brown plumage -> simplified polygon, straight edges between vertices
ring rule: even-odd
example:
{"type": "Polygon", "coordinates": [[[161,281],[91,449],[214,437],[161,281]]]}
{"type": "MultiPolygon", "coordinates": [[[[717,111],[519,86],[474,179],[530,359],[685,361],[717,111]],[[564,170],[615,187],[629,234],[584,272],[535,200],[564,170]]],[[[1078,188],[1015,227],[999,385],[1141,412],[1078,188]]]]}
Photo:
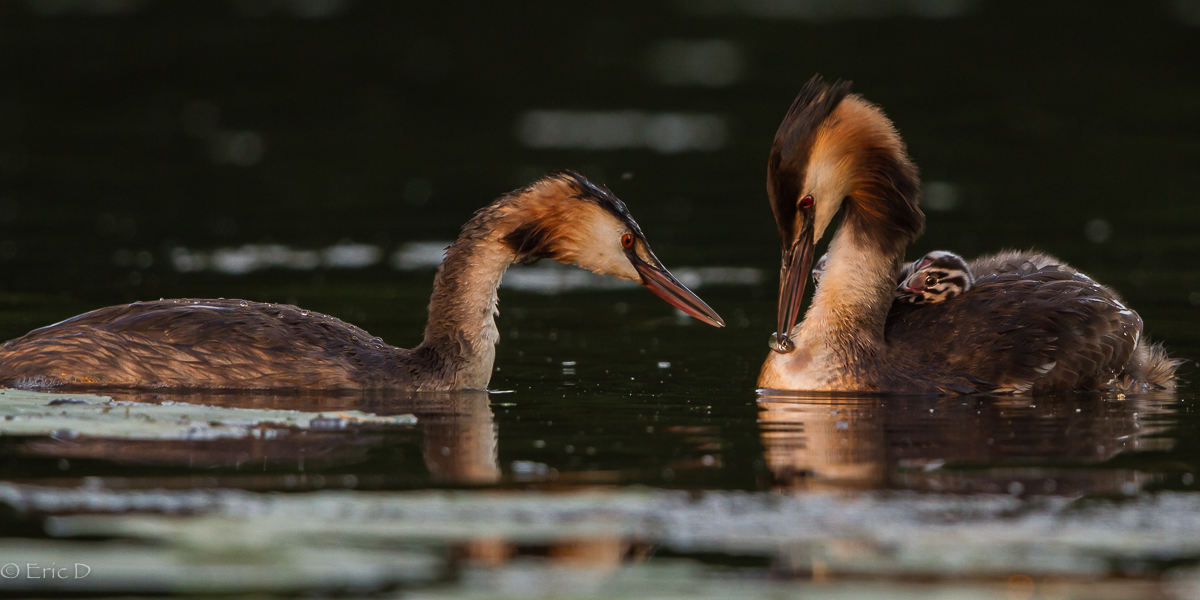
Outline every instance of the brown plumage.
{"type": "Polygon", "coordinates": [[[225,389],[327,388],[399,388],[425,390],[484,389],[490,379],[498,335],[494,320],[499,282],[508,264],[549,258],[642,283],[676,307],[713,325],[724,325],[717,314],[671,276],[652,253],[639,227],[615,195],[570,171],[548,177],[501,197],[473,215],[437,270],[423,343],[411,350],[394,347],[340,319],[291,306],[235,300],[163,300],[102,308],[35,331],[0,346],[0,382],[20,387],[220,388],[225,389]]]}
{"type": "Polygon", "coordinates": [[[1172,387],[1176,363],[1142,337],[1142,321],[1115,293],[1055,258],[1043,254],[1006,252],[972,261],[973,287],[951,301],[922,305],[893,304],[893,293],[905,248],[923,231],[924,217],[918,207],[919,179],[898,132],[879,108],[850,93],[848,84],[828,85],[816,77],[806,84],[779,128],[768,165],[768,192],[783,238],[778,344],[765,361],[758,383],[763,388],[826,391],[935,392],[1053,392],[1073,390],[1139,391],[1172,387]],[[803,321],[795,323],[814,245],[840,210],[845,215],[831,238],[827,268],[803,321]]]}

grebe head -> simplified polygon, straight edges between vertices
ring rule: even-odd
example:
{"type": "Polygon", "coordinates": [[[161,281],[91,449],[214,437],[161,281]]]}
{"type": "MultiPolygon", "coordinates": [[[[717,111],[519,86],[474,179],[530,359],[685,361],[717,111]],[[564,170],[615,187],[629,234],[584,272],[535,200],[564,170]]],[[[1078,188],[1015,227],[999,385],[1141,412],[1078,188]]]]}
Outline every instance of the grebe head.
{"type": "Polygon", "coordinates": [[[818,259],[813,267],[811,272],[814,286],[819,285],[820,279],[827,267],[828,253],[824,254],[818,259]]]}
{"type": "Polygon", "coordinates": [[[768,162],[767,190],[779,230],[783,253],[777,326],[778,350],[785,352],[791,349],[787,337],[796,322],[815,245],[838,212],[844,210],[843,223],[854,223],[858,234],[868,243],[877,244],[882,252],[892,252],[909,244],[923,229],[924,217],[917,205],[919,185],[916,168],[909,159],[904,144],[892,124],[878,107],[851,93],[848,81],[828,85],[817,75],[803,86],[776,134],[768,162]]]}
{"type": "Polygon", "coordinates": [[[502,239],[513,252],[517,261],[529,263],[545,258],[579,266],[594,272],[640,283],[673,306],[708,324],[723,327],[725,322],[718,314],[674,277],[655,256],[640,228],[622,201],[604,186],[598,186],[576,173],[568,171],[548,176],[517,193],[531,199],[507,215],[517,224],[502,239]]]}
{"type": "Polygon", "coordinates": [[[905,268],[896,293],[897,300],[907,303],[916,304],[937,303],[951,299],[969,290],[975,281],[965,260],[953,253],[944,251],[933,251],[905,268]]]}

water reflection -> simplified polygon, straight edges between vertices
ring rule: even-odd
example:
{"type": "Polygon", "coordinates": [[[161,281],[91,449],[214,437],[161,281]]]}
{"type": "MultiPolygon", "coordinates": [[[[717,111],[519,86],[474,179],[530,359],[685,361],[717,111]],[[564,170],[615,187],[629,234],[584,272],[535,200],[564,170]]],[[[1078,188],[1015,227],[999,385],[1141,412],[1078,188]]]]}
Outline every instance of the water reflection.
{"type": "Polygon", "coordinates": [[[1113,469],[1078,468],[1100,464],[1125,451],[1169,450],[1175,441],[1161,436],[1176,401],[1172,395],[1152,395],[1123,398],[1072,396],[1058,398],[1000,397],[919,397],[780,395],[759,395],[761,433],[767,465],[779,488],[849,490],[899,488],[933,491],[1010,493],[1024,495],[1052,494],[1135,493],[1150,481],[1147,474],[1113,469]]]}
{"type": "Polygon", "coordinates": [[[71,476],[80,470],[67,471],[72,461],[103,461],[81,469],[87,474],[107,472],[96,464],[158,469],[174,468],[236,471],[245,476],[254,472],[259,480],[239,483],[256,488],[297,487],[297,476],[311,475],[299,487],[358,486],[363,477],[372,476],[386,486],[398,481],[422,484],[479,485],[494,483],[501,479],[497,458],[497,430],[486,391],[430,392],[376,391],[336,394],[285,394],[265,392],[211,392],[177,393],[109,390],[102,392],[114,400],[153,404],[176,403],[246,409],[292,410],[327,414],[353,410],[376,415],[416,415],[417,429],[360,426],[352,422],[330,420],[330,428],[243,438],[164,440],[62,435],[8,438],[0,449],[0,464],[41,459],[14,474],[20,477],[46,477],[43,462],[59,460],[59,471],[51,476],[71,476]],[[417,466],[391,456],[389,450],[418,443],[425,472],[410,472],[417,466]],[[355,475],[338,478],[348,466],[355,466],[355,475]],[[288,476],[281,487],[280,472],[288,476]]]}

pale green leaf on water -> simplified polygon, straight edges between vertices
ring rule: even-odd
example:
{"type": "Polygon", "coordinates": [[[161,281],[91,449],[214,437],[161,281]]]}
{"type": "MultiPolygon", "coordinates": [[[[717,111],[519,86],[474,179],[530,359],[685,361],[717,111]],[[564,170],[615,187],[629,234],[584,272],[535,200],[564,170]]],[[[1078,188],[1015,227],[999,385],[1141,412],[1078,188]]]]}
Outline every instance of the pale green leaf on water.
{"type": "MultiPolygon", "coordinates": [[[[239,490],[111,490],[93,486],[68,489],[0,483],[0,501],[21,512],[49,514],[45,532],[61,544],[0,539],[0,554],[11,556],[38,549],[48,561],[96,561],[110,571],[87,591],[257,592],[422,585],[440,569],[436,556],[482,539],[532,547],[592,544],[600,555],[636,541],[682,559],[654,559],[647,564],[569,563],[526,557],[499,565],[463,564],[458,594],[491,594],[503,597],[751,597],[879,598],[885,588],[845,580],[850,575],[889,581],[902,593],[888,597],[1004,598],[1007,578],[1015,573],[1060,587],[1064,597],[1092,598],[1101,581],[1124,598],[1161,598],[1160,583],[1112,580],[1110,564],[1160,560],[1193,561],[1200,555],[1200,495],[1170,494],[1127,502],[1078,503],[1064,497],[1029,503],[1008,495],[804,494],[709,492],[700,495],[659,490],[566,493],[482,491],[365,492],[331,491],[297,494],[265,494],[239,490]],[[826,571],[834,585],[779,585],[753,578],[739,580],[686,558],[714,554],[767,558],[781,572],[826,571]],[[126,548],[156,548],[160,554],[143,562],[126,548]],[[391,561],[399,566],[382,579],[371,567],[391,561]],[[345,560],[360,561],[354,569],[331,569],[345,560]],[[319,568],[306,566],[313,556],[329,557],[319,568]],[[950,587],[930,587],[913,581],[940,581],[950,587]],[[308,569],[302,578],[287,579],[297,569],[308,569]],[[86,539],[122,540],[128,547],[112,541],[85,543],[86,539]],[[144,514],[120,514],[135,505],[144,514]],[[172,575],[191,568],[191,576],[172,575]]],[[[1191,571],[1179,570],[1169,576],[1179,585],[1191,586],[1191,571]]],[[[42,581],[37,590],[57,589],[42,581]]]]}
{"type": "Polygon", "coordinates": [[[334,430],[361,427],[383,427],[413,425],[418,421],[413,415],[380,416],[355,410],[331,412],[232,408],[169,402],[159,404],[119,401],[101,395],[49,393],[0,388],[0,435],[73,437],[80,436],[106,438],[168,440],[194,440],[275,436],[287,430],[334,430]]]}

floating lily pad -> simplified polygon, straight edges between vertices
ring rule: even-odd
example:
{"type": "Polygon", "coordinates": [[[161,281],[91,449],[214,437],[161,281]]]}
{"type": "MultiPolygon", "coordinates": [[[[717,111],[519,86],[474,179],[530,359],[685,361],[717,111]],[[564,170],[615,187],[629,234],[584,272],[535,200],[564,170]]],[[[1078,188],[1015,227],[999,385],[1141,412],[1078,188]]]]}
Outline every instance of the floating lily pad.
{"type": "Polygon", "coordinates": [[[1016,572],[1039,578],[1064,577],[1074,581],[1100,581],[1121,573],[1119,565],[1200,560],[1200,495],[1171,493],[1127,502],[1078,501],[1067,498],[1047,498],[1032,502],[1005,495],[973,496],[898,494],[812,494],[792,496],[767,493],[711,492],[700,495],[665,491],[572,493],[488,492],[325,492],[279,495],[230,490],[118,491],[99,488],[61,489],[0,483],[0,500],[20,513],[46,514],[46,533],[74,545],[74,540],[104,538],[157,546],[188,555],[239,556],[249,565],[271,560],[277,551],[419,547],[440,549],[499,543],[513,552],[522,547],[572,546],[575,556],[624,556],[637,544],[647,544],[681,557],[718,554],[763,558],[781,572],[809,573],[815,568],[835,577],[853,575],[892,578],[1004,578],[1016,572]],[[133,507],[144,514],[96,514],[125,512],[133,507]]]}
{"type": "Polygon", "coordinates": [[[443,568],[443,560],[431,552],[418,550],[364,549],[309,546],[291,547],[261,543],[233,527],[209,531],[210,536],[224,536],[224,545],[159,547],[124,542],[68,543],[40,540],[0,539],[0,551],[10,562],[0,566],[0,590],[35,592],[113,592],[151,594],[174,593],[295,593],[318,589],[348,591],[375,591],[398,582],[427,582],[437,577],[443,568]]]}
{"type": "Polygon", "coordinates": [[[230,408],[172,402],[157,404],[122,401],[99,395],[48,393],[0,388],[0,435],[75,437],[80,436],[123,439],[196,440],[277,436],[287,430],[328,430],[413,425],[418,421],[411,415],[380,416],[359,411],[309,412],[284,410],[230,408]]]}

